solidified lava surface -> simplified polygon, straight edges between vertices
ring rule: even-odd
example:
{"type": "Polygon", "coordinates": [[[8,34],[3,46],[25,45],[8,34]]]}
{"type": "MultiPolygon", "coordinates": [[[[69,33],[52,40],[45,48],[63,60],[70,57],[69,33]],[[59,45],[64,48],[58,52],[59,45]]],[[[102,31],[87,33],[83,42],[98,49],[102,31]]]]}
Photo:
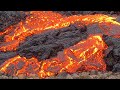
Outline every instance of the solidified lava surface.
{"type": "Polygon", "coordinates": [[[48,59],[51,57],[57,56],[57,53],[60,51],[64,50],[64,49],[74,45],[78,43],[80,41],[87,38],[88,34],[87,36],[86,30],[87,30],[86,26],[82,25],[82,24],[79,26],[78,27],[76,22],[75,24],[72,24],[68,27],[63,28],[54,30],[48,30],[45,32],[41,34],[31,36],[26,39],[26,41],[21,44],[20,45],[17,51],[18,52],[20,56],[25,56],[26,58],[30,58],[34,56],[35,57],[39,60],[43,60],[48,59]]]}

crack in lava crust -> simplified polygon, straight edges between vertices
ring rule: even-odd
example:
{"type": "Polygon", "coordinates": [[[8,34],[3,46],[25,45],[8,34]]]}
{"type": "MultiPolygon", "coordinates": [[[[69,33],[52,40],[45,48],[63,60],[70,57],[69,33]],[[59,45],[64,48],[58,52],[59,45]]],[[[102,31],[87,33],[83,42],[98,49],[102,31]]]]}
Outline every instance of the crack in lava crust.
{"type": "Polygon", "coordinates": [[[7,74],[13,74],[11,75],[16,76],[20,74],[24,74],[28,76],[29,76],[30,73],[34,73],[38,75],[39,77],[44,78],[46,77],[55,75],[65,71],[65,72],[72,73],[76,72],[77,71],[83,71],[98,70],[105,71],[106,69],[106,64],[104,63],[103,56],[103,49],[104,51],[107,47],[105,43],[103,42],[102,37],[101,35],[92,35],[88,37],[88,39],[81,41],[75,45],[68,48],[58,53],[57,57],[45,60],[46,61],[37,62],[39,61],[35,58],[27,59],[24,57],[17,56],[8,60],[1,66],[0,71],[1,71],[7,74]],[[19,67],[18,63],[21,62],[19,61],[24,62],[24,65],[20,68],[22,69],[18,69],[19,67]]]}
{"type": "Polygon", "coordinates": [[[65,17],[57,13],[50,11],[31,11],[31,16],[27,17],[25,21],[24,23],[24,21],[19,23],[18,25],[17,23],[15,30],[14,27],[11,27],[5,30],[5,32],[1,33],[0,34],[0,35],[7,34],[4,38],[5,42],[1,43],[0,46],[0,51],[9,51],[16,50],[20,43],[22,43],[25,39],[27,37],[31,35],[41,33],[45,31],[45,30],[52,29],[56,29],[66,27],[70,25],[71,24],[76,23],[74,22],[79,21],[86,25],[98,22],[99,23],[106,23],[108,25],[112,24],[119,25],[120,25],[117,21],[114,21],[115,17],[111,17],[106,15],[101,14],[91,15],[83,15],[85,16],[79,15],[80,16],[75,15],[67,17],[65,17]]]}
{"type": "MultiPolygon", "coordinates": [[[[102,70],[102,71],[106,70],[106,64],[104,63],[103,56],[104,58],[103,49],[104,51],[107,47],[107,46],[102,39],[102,35],[90,35],[86,40],[82,41],[81,41],[75,45],[63,50],[63,51],[58,53],[57,57],[48,59],[38,62],[38,60],[34,57],[30,58],[32,59],[27,59],[24,57],[16,56],[13,58],[11,58],[1,65],[0,70],[1,71],[7,74],[11,74],[10,75],[16,76],[20,74],[24,74],[28,76],[29,76],[30,73],[34,73],[38,75],[39,77],[44,78],[48,76],[50,76],[58,74],[65,71],[69,73],[73,73],[77,71],[83,71],[98,70],[102,70]]],[[[4,42],[1,42],[0,47],[0,51],[5,51],[3,52],[10,51],[15,51],[18,47],[20,43],[24,42],[25,38],[31,35],[41,33],[49,29],[56,29],[66,27],[76,22],[77,21],[79,21],[86,25],[92,24],[94,23],[105,24],[109,26],[114,25],[120,25],[117,21],[114,21],[114,19],[116,18],[101,14],[91,15],[83,15],[85,16],[79,15],[80,16],[75,15],[67,17],[65,17],[57,13],[55,13],[51,11],[42,11],[38,12],[36,11],[32,11],[31,13],[32,15],[26,18],[25,22],[21,22],[15,26],[12,26],[5,30],[5,32],[0,33],[0,35],[5,35],[4,40],[4,42]]],[[[109,29],[107,33],[106,32],[106,30],[102,29],[104,33],[108,35],[109,29]]]]}

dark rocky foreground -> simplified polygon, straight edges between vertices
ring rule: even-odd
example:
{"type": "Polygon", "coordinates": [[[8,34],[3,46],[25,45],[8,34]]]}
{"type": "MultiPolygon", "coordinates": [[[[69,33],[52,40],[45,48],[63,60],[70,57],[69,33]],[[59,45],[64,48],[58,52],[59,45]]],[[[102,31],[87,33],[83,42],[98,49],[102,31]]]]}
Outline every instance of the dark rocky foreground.
{"type": "MultiPolygon", "coordinates": [[[[56,76],[54,76],[43,78],[45,79],[120,79],[120,73],[119,72],[115,73],[111,72],[112,71],[106,72],[94,71],[94,70],[90,72],[82,72],[80,73],[76,72],[78,73],[69,74],[65,72],[62,73],[56,76]]],[[[30,74],[30,76],[29,77],[24,75],[25,74],[21,74],[17,76],[10,76],[6,75],[1,72],[0,75],[0,79],[43,79],[41,78],[40,78],[35,74],[30,74]]]]}

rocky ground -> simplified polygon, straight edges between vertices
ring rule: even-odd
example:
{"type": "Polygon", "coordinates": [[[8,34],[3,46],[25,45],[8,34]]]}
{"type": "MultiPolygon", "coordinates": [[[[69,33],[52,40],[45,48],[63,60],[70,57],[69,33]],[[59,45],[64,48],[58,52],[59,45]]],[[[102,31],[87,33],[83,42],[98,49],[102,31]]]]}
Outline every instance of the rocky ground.
{"type": "MultiPolygon", "coordinates": [[[[69,74],[64,72],[60,74],[59,74],[56,76],[47,77],[44,79],[120,79],[120,72],[114,73],[110,71],[109,72],[105,72],[95,71],[94,70],[90,72],[83,72],[79,73],[69,74]]],[[[41,78],[40,78],[34,74],[31,74],[29,77],[22,74],[21,74],[17,76],[8,76],[1,73],[0,74],[0,79],[43,79],[41,78]]]]}

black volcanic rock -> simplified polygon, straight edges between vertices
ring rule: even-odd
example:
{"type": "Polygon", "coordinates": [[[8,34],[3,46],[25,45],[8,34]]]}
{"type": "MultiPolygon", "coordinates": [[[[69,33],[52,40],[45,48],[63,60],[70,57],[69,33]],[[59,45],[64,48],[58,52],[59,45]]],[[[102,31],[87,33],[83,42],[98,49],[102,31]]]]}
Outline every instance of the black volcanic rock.
{"type": "Polygon", "coordinates": [[[90,34],[104,34],[103,30],[99,27],[99,23],[94,23],[96,24],[91,24],[87,26],[87,33],[90,34]]]}
{"type": "Polygon", "coordinates": [[[81,26],[77,26],[77,23],[74,24],[67,27],[55,30],[48,30],[41,34],[34,35],[27,38],[25,42],[21,44],[20,45],[17,51],[18,52],[20,56],[25,56],[27,58],[31,58],[33,56],[39,59],[40,60],[46,59],[56,56],[58,52],[63,50],[64,49],[76,44],[77,43],[81,40],[85,39],[87,38],[86,29],[87,29],[86,26],[82,25],[81,26]]]}
{"type": "Polygon", "coordinates": [[[108,46],[108,49],[106,51],[110,50],[109,51],[109,52],[105,57],[105,61],[107,66],[107,70],[109,70],[112,71],[110,70],[117,72],[115,71],[120,71],[119,68],[120,70],[120,64],[119,66],[120,60],[120,38],[115,38],[105,35],[104,34],[103,39],[108,46]]]}
{"type": "Polygon", "coordinates": [[[81,15],[79,14],[83,15],[87,15],[92,14],[90,15],[99,14],[111,14],[111,15],[115,14],[120,15],[120,11],[54,11],[56,12],[66,16],[77,15],[81,15]]]}
{"type": "Polygon", "coordinates": [[[120,63],[118,63],[113,66],[113,70],[111,71],[116,72],[120,72],[120,63]]]}
{"type": "Polygon", "coordinates": [[[0,11],[0,32],[3,31],[5,31],[3,30],[11,25],[17,24],[18,23],[22,20],[25,20],[25,17],[28,16],[24,13],[26,12],[20,11],[0,11]]]}
{"type": "Polygon", "coordinates": [[[9,59],[17,55],[17,54],[18,53],[14,52],[10,51],[12,52],[0,52],[0,65],[5,61],[8,59],[9,59]]]}

